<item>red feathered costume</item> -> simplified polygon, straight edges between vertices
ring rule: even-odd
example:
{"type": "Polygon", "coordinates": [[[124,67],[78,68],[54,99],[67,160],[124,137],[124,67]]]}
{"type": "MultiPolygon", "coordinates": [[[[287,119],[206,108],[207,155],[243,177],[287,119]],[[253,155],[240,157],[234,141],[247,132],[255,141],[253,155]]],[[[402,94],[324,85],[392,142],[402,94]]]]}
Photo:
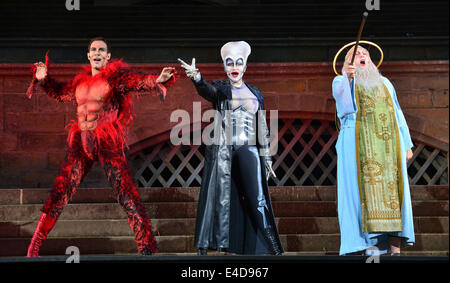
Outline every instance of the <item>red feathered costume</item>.
{"type": "MultiPolygon", "coordinates": [[[[135,235],[135,240],[140,254],[149,254],[157,252],[157,247],[150,222],[140,198],[132,177],[125,155],[127,131],[132,120],[132,99],[129,92],[149,92],[153,95],[160,95],[162,101],[166,94],[166,87],[175,81],[175,75],[165,84],[156,83],[157,75],[152,74],[148,75],[131,70],[124,62],[115,60],[111,62],[96,75],[92,76],[90,66],[84,67],[84,71],[77,75],[74,80],[64,83],[57,82],[48,75],[40,84],[49,96],[60,102],[73,101],[77,106],[78,122],[72,121],[67,141],[68,145],[67,154],[61,165],[61,170],[55,181],[51,195],[42,208],[42,214],[31,241],[28,251],[27,256],[38,256],[39,248],[56,222],[64,207],[70,199],[95,161],[99,161],[104,170],[116,196],[117,200],[126,212],[129,224],[135,235]]],[[[30,98],[37,80],[34,79],[27,94],[30,98]]]]}

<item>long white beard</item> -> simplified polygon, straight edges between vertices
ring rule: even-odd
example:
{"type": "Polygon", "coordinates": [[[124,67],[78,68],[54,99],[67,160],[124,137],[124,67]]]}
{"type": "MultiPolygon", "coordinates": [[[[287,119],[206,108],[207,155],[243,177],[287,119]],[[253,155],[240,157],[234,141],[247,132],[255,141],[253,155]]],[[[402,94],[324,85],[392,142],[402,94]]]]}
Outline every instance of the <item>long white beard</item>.
{"type": "MultiPolygon", "coordinates": [[[[370,88],[374,87],[379,86],[382,84],[382,79],[381,74],[378,69],[373,63],[374,62],[370,62],[370,64],[365,68],[359,67],[361,66],[356,66],[355,79],[355,83],[366,88],[370,88]]],[[[346,72],[345,71],[345,63],[342,69],[342,73],[346,72]]]]}
{"type": "Polygon", "coordinates": [[[377,67],[371,62],[370,63],[367,67],[363,68],[359,66],[356,67],[355,78],[355,84],[368,88],[370,88],[378,86],[382,84],[382,78],[380,73],[377,67]]]}

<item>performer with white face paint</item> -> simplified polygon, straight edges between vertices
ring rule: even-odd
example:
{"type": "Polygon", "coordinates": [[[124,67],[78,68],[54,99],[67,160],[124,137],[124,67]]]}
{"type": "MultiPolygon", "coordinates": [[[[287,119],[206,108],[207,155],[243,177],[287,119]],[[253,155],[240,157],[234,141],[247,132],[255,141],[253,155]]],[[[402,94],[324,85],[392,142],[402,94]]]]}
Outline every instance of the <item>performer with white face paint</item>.
{"type": "Polygon", "coordinates": [[[264,110],[263,97],[259,89],[244,82],[243,78],[247,65],[247,59],[251,52],[250,45],[243,41],[226,43],[220,50],[228,80],[208,82],[203,78],[195,65],[195,57],[190,65],[179,59],[188,77],[192,79],[200,96],[213,103],[214,107],[222,115],[216,115],[214,122],[214,130],[221,129],[213,136],[220,136],[221,143],[206,146],[204,172],[198,206],[195,239],[195,245],[199,250],[199,254],[206,254],[208,249],[223,251],[240,254],[267,254],[280,255],[283,251],[275,223],[273,211],[271,205],[267,181],[271,175],[276,177],[273,170],[269,146],[269,133],[264,112],[258,110],[264,110]],[[232,131],[232,136],[226,133],[232,131]]]}

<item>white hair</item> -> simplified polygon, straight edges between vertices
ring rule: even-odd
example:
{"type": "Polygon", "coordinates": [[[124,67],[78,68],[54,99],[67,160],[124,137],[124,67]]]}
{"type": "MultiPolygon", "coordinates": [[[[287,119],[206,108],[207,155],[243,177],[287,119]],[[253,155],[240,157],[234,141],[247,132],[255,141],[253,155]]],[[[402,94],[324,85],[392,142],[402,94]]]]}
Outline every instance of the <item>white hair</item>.
{"type": "MultiPolygon", "coordinates": [[[[361,67],[362,66],[355,65],[356,67],[354,78],[355,80],[355,84],[358,85],[368,88],[370,88],[378,86],[382,84],[382,77],[380,72],[378,69],[371,60],[365,68],[361,67]]],[[[342,69],[342,73],[345,73],[345,68],[348,63],[349,62],[345,62],[343,67],[342,69]]]]}

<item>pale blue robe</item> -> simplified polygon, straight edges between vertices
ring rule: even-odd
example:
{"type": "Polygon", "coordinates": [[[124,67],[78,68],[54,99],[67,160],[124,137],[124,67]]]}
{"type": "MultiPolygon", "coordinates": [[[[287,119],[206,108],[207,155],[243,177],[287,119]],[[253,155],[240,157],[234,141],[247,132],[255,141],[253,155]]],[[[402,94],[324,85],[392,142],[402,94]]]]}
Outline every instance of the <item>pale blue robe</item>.
{"type": "Polygon", "coordinates": [[[372,251],[374,246],[379,250],[380,254],[386,253],[389,249],[388,235],[391,235],[405,238],[408,245],[413,245],[415,241],[413,217],[406,161],[406,151],[414,146],[413,145],[407,124],[398,102],[394,87],[387,78],[382,77],[383,82],[387,87],[393,100],[398,125],[400,133],[400,140],[402,160],[404,195],[401,213],[402,217],[402,232],[376,233],[362,233],[361,224],[361,206],[358,186],[356,157],[355,134],[355,125],[358,111],[354,94],[355,83],[350,84],[347,75],[335,77],[332,86],[333,96],[336,102],[337,114],[341,123],[341,128],[336,145],[338,159],[337,170],[337,195],[338,212],[341,238],[340,255],[351,253],[368,249],[372,251]]]}

